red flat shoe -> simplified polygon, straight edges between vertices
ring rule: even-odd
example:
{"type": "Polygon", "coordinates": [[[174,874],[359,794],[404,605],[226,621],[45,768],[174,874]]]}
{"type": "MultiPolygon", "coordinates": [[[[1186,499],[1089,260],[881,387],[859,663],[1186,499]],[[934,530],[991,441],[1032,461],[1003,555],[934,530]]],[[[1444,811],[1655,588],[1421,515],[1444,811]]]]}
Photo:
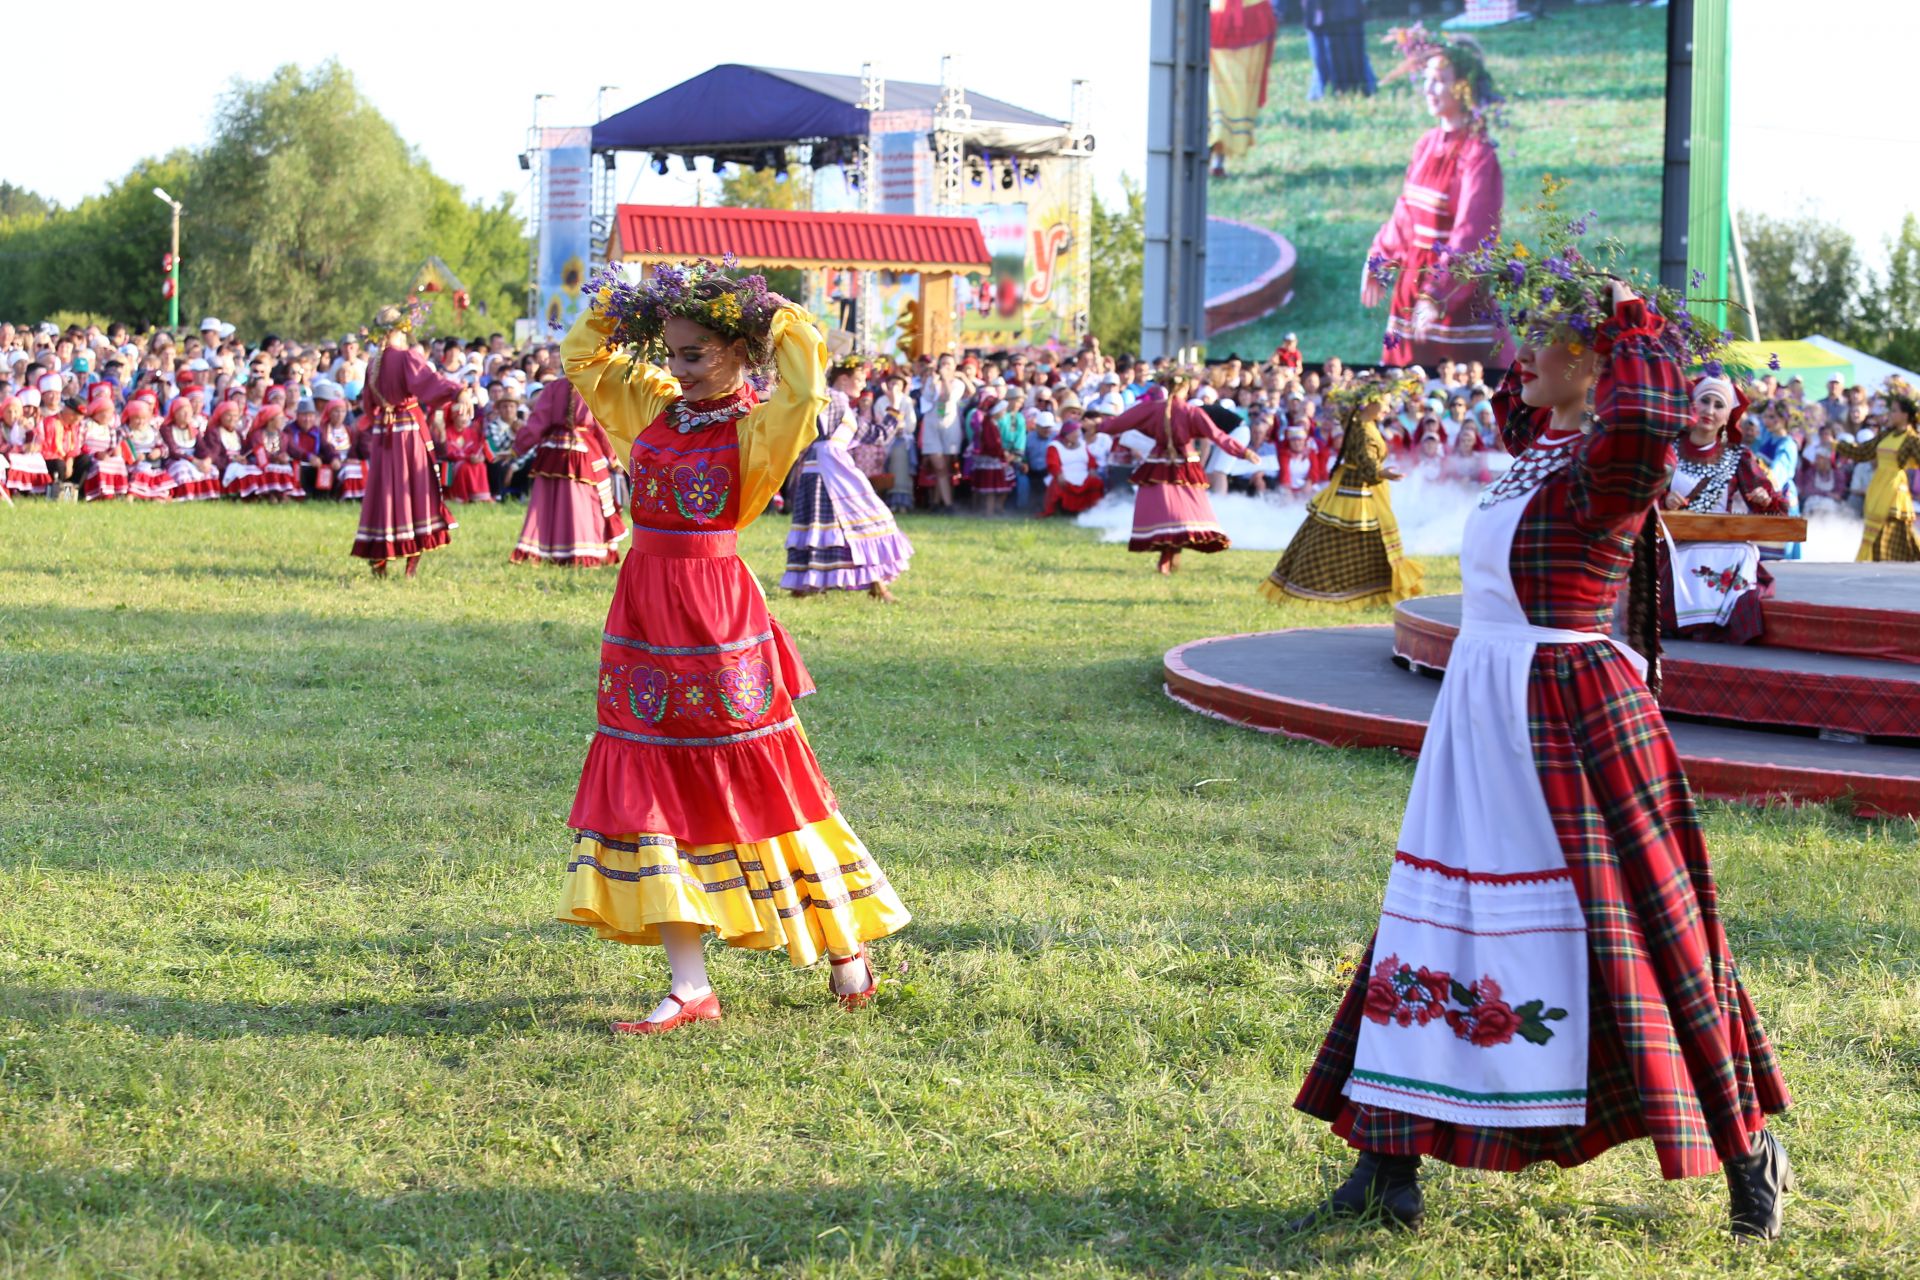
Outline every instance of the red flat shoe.
{"type": "Polygon", "coordinates": [[[867,1005],[872,999],[877,989],[877,984],[866,949],[862,948],[852,956],[843,958],[829,957],[831,966],[840,966],[858,962],[865,965],[867,974],[867,985],[863,990],[845,994],[833,991],[830,978],[830,990],[844,1008],[858,1008],[867,1005]]]}
{"type": "Polygon", "coordinates": [[[668,1017],[658,1021],[615,1021],[610,1024],[614,1035],[643,1035],[662,1034],[696,1022],[711,1021],[716,1022],[721,1019],[721,1009],[716,993],[710,990],[707,994],[689,1003],[670,993],[666,997],[679,1007],[668,1017]]]}

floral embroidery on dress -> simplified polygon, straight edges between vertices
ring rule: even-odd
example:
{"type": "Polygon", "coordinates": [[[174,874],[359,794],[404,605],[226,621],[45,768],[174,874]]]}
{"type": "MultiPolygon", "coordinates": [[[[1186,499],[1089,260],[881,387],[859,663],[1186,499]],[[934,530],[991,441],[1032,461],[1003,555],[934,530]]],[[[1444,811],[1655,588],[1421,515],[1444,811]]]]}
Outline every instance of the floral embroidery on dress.
{"type": "Polygon", "coordinates": [[[709,522],[721,513],[729,496],[732,477],[730,470],[724,466],[710,463],[704,457],[690,465],[681,465],[670,471],[673,501],[684,518],[697,523],[709,522]]]}
{"type": "Polygon", "coordinates": [[[628,694],[629,705],[635,718],[651,724],[657,724],[666,716],[671,704],[671,681],[667,672],[655,668],[635,667],[633,672],[628,694]]]}
{"type": "Polygon", "coordinates": [[[1509,1044],[1516,1035],[1532,1044],[1545,1045],[1555,1033],[1545,1023],[1566,1019],[1566,1009],[1544,1007],[1544,1001],[1536,999],[1515,1007],[1504,1000],[1501,986],[1488,975],[1467,986],[1445,972],[1407,966],[1395,954],[1379,962],[1369,980],[1364,1009],[1364,1016],[1380,1025],[1425,1026],[1437,1019],[1444,1020],[1456,1037],[1483,1048],[1509,1044]]]}
{"type": "Polygon", "coordinates": [[[632,503],[634,510],[666,514],[671,510],[668,498],[668,486],[663,476],[656,470],[635,459],[631,465],[632,503]]]}
{"type": "Polygon", "coordinates": [[[764,716],[771,707],[774,697],[774,682],[770,666],[764,659],[754,658],[717,672],[713,679],[719,697],[733,718],[746,721],[754,721],[764,716]]]}
{"type": "Polygon", "coordinates": [[[1743,591],[1751,585],[1736,565],[1719,570],[1705,564],[1693,567],[1692,574],[1702,579],[1713,589],[1725,594],[1743,591]]]}

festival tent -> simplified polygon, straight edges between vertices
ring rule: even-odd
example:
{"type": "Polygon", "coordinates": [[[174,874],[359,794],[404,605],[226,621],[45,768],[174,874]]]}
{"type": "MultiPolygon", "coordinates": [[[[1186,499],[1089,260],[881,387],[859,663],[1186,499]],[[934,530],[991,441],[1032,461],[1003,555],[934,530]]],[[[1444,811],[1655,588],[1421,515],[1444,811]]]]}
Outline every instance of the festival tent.
{"type": "Polygon", "coordinates": [[[1851,362],[1854,382],[1867,387],[1879,387],[1891,376],[1898,376],[1915,385],[1920,385],[1920,373],[1896,365],[1827,337],[1815,334],[1804,340],[1807,344],[1820,346],[1851,362]]]}
{"type": "Polygon", "coordinates": [[[1771,372],[1783,382],[1799,375],[1809,388],[1823,385],[1835,373],[1850,382],[1854,380],[1854,370],[1851,361],[1824,346],[1807,340],[1772,340],[1759,342],[1738,341],[1728,345],[1724,358],[1726,363],[1737,368],[1743,366],[1753,369],[1757,376],[1771,372]],[[1778,370],[1771,368],[1770,361],[1778,360],[1778,370]]]}
{"type": "MultiPolygon", "coordinates": [[[[861,77],[724,63],[603,120],[593,126],[591,145],[595,151],[640,151],[712,156],[716,162],[780,168],[777,148],[792,145],[814,145],[814,165],[833,162],[871,136],[873,112],[859,105],[865,96],[861,77]]],[[[1025,157],[1060,154],[1074,145],[1065,122],[989,97],[967,93],[968,118],[955,124],[969,150],[1025,157]]],[[[938,85],[889,80],[885,82],[885,113],[934,113],[942,94],[938,85]]]]}

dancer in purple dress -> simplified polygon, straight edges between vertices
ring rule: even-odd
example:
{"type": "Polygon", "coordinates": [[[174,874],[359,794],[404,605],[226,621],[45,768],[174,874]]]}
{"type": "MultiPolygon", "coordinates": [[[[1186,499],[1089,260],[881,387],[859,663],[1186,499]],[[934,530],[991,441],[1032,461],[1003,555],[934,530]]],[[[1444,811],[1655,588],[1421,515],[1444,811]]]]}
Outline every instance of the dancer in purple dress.
{"type": "Polygon", "coordinates": [[[836,367],[829,381],[829,405],[820,422],[820,437],[803,458],[795,489],[792,529],[787,540],[787,565],[780,584],[797,597],[832,590],[865,590],[876,599],[888,603],[894,599],[887,585],[907,570],[913,548],[848,451],[858,425],[849,398],[855,379],[851,366],[836,367]]]}

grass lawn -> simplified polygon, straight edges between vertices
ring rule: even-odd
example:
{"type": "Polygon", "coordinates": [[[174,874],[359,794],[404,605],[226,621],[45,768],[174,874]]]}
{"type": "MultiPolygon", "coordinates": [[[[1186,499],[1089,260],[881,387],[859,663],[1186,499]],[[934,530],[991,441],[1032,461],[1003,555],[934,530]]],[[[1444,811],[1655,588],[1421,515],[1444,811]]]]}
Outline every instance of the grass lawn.
{"type": "MultiPolygon", "coordinates": [[[[1361,275],[1372,237],[1394,208],[1414,144],[1433,122],[1403,76],[1371,98],[1345,95],[1308,103],[1309,59],[1300,27],[1282,26],[1254,149],[1209,189],[1209,213],[1274,229],[1292,241],[1299,253],[1294,301],[1274,315],[1210,338],[1210,355],[1266,356],[1287,331],[1297,331],[1309,361],[1332,355],[1367,365],[1378,363],[1387,308],[1363,309],[1358,301],[1361,275]]],[[[1551,19],[1479,31],[1496,88],[1509,99],[1504,126],[1496,127],[1509,218],[1537,198],[1542,177],[1549,173],[1572,180],[1563,202],[1599,212],[1594,238],[1616,236],[1626,249],[1625,263],[1658,273],[1667,9],[1616,5],[1553,8],[1551,19]]],[[[1383,37],[1396,22],[1369,22],[1367,46],[1377,74],[1384,76],[1398,58],[1383,37]]]]}
{"type": "MultiPolygon", "coordinates": [[[[823,691],[805,705],[810,731],[849,814],[918,918],[876,953],[886,981],[876,1008],[845,1014],[825,999],[825,975],[764,954],[714,952],[727,1022],[660,1041],[613,1041],[605,1020],[647,1010],[664,985],[661,957],[549,923],[567,847],[563,821],[592,724],[598,631],[614,576],[509,566],[518,509],[474,510],[419,583],[375,582],[346,555],[353,513],[336,508],[88,508],[24,502],[0,519],[0,1167],[0,1277],[1069,1276],[1900,1276],[1920,1270],[1920,1020],[1914,824],[1863,824],[1838,811],[1708,807],[1730,936],[1800,1103],[1780,1124],[1802,1179],[1781,1248],[1738,1252],[1726,1240],[1721,1182],[1661,1183],[1644,1142],[1577,1169],[1498,1178],[1435,1169],[1423,1235],[1347,1227],[1294,1239],[1275,1226],[1345,1172],[1344,1146],[1288,1106],[1375,914],[1412,768],[1402,758],[1288,743],[1183,712],[1159,691],[1160,653],[1202,635],[1329,620],[1274,609],[1254,594],[1271,554],[1228,552],[1162,582],[1141,558],[1056,523],[916,520],[917,558],[894,609],[849,596],[781,605],[823,691]]],[[[785,525],[768,519],[744,540],[749,563],[771,576],[785,525]]],[[[1453,586],[1451,562],[1430,561],[1430,584],[1453,586]]]]}

